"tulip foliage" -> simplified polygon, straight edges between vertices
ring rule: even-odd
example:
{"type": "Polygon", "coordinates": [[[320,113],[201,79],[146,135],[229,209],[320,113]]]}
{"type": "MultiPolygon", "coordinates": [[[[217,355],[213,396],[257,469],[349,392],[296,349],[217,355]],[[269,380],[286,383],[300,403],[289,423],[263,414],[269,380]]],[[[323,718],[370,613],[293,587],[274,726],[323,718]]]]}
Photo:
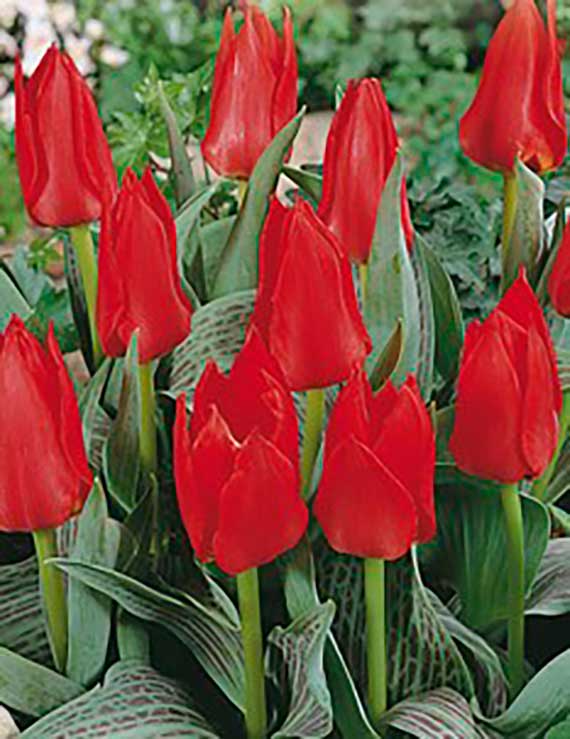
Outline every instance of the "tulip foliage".
{"type": "Polygon", "coordinates": [[[193,167],[168,99],[157,86],[172,152],[169,172],[150,155],[147,170],[117,177],[91,92],[68,56],[53,46],[28,80],[16,64],[16,147],[23,196],[32,223],[57,229],[65,245],[67,287],[85,366],[83,379],[66,365],[52,324],[46,330],[32,321],[20,272],[7,262],[0,271],[0,697],[27,736],[397,738],[554,737],[570,736],[570,522],[565,495],[570,486],[570,232],[564,205],[546,222],[543,174],[559,166],[568,148],[554,2],[547,1],[545,18],[535,0],[512,0],[491,41],[476,96],[458,125],[464,155],[504,177],[499,299],[484,320],[465,323],[454,283],[428,242],[415,231],[405,182],[410,173],[380,79],[351,80],[332,119],[321,173],[289,164],[305,111],[298,104],[293,14],[287,10],[276,27],[256,6],[227,11],[215,65],[208,127],[200,147],[204,166],[193,167]],[[565,625],[554,646],[539,629],[554,615],[565,625]]]}

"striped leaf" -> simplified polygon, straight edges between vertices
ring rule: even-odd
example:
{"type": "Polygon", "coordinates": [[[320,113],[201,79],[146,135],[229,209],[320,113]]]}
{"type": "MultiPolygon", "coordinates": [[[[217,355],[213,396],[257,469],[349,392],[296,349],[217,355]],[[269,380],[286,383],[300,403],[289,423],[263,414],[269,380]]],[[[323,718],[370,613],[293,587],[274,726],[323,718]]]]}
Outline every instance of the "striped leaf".
{"type": "Polygon", "coordinates": [[[570,611],[570,538],[561,538],[549,541],[546,551],[543,557],[526,604],[526,613],[530,615],[551,616],[561,615],[570,611]]]}
{"type": "Polygon", "coordinates": [[[476,739],[479,735],[468,703],[463,696],[452,690],[444,687],[429,692],[412,699],[401,702],[388,712],[383,720],[383,724],[397,729],[420,739],[476,739]]]}

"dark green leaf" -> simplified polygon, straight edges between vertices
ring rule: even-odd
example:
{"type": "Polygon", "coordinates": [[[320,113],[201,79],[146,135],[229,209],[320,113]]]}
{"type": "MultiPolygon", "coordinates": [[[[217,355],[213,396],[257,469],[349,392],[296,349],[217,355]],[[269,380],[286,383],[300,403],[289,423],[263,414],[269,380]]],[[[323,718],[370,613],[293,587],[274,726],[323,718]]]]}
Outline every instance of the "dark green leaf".
{"type": "Polygon", "coordinates": [[[69,293],[72,314],[79,338],[80,347],[84,358],[90,369],[94,369],[93,364],[92,347],[89,320],[86,299],[76,253],[67,234],[63,237],[64,249],[64,263],[66,282],[69,293]]]}
{"type": "Polygon", "coordinates": [[[550,729],[545,736],[544,739],[568,739],[570,736],[570,719],[558,724],[550,729]]]}
{"type": "Polygon", "coordinates": [[[321,199],[322,193],[322,176],[316,174],[301,168],[301,169],[287,165],[283,165],[283,173],[318,203],[321,199]]]}
{"type": "Polygon", "coordinates": [[[159,103],[166,127],[170,154],[172,163],[171,172],[176,202],[179,207],[194,194],[196,187],[190,159],[179,127],[174,113],[164,92],[160,79],[156,84],[157,94],[159,103]]]}
{"type": "Polygon", "coordinates": [[[0,268],[0,331],[4,330],[8,323],[12,314],[17,314],[24,320],[28,318],[32,312],[31,308],[12,280],[4,270],[0,268]]]}
{"type": "Polygon", "coordinates": [[[402,351],[402,324],[399,319],[394,330],[380,353],[370,376],[370,383],[373,391],[377,391],[389,378],[395,369],[401,357],[402,351]]]}
{"type": "Polygon", "coordinates": [[[430,398],[433,386],[433,376],[436,340],[436,328],[431,284],[425,250],[420,247],[419,240],[414,246],[411,259],[416,281],[417,291],[419,301],[420,333],[420,340],[419,355],[416,375],[419,386],[425,398],[430,398]]]}
{"type": "MultiPolygon", "coordinates": [[[[219,186],[217,182],[202,189],[185,202],[176,215],[175,219],[178,247],[181,257],[183,254],[185,244],[192,230],[198,223],[202,208],[206,205],[219,186]]],[[[184,260],[190,262],[194,255],[192,254],[184,254],[184,260]]]]}

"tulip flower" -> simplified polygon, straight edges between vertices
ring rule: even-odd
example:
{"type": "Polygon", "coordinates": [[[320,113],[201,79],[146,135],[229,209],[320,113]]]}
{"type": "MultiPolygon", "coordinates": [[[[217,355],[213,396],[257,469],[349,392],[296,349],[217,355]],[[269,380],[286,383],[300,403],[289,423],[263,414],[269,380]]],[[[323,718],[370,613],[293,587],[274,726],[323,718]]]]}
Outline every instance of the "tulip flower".
{"type": "Polygon", "coordinates": [[[202,152],[205,159],[219,175],[248,180],[258,159],[278,131],[294,116],[297,106],[297,63],[293,37],[293,28],[289,10],[285,8],[283,18],[283,36],[280,38],[263,12],[257,7],[245,6],[244,22],[239,32],[235,33],[231,9],[226,12],[215,70],[211,102],[210,122],[202,144],[202,152]]]}
{"type": "Polygon", "coordinates": [[[52,45],[29,80],[24,80],[20,60],[16,59],[15,80],[16,109],[15,144],[20,178],[24,200],[30,217],[42,226],[64,227],[87,223],[100,217],[103,203],[113,198],[117,188],[116,176],[108,146],[90,89],[68,55],[52,45]]]}
{"type": "Polygon", "coordinates": [[[433,490],[435,458],[434,430],[414,378],[410,376],[399,390],[390,381],[374,396],[363,370],[358,370],[339,394],[331,415],[326,433],[323,472],[313,510],[331,547],[337,551],[364,557],[369,712],[373,725],[379,726],[387,703],[384,559],[393,560],[405,554],[414,542],[423,543],[432,538],[436,529],[433,490]]]}
{"type": "Polygon", "coordinates": [[[286,208],[274,197],[260,241],[259,285],[253,321],[260,331],[269,349],[280,365],[290,388],[294,390],[321,388],[347,379],[354,367],[360,366],[371,349],[371,344],[358,309],[349,262],[334,234],[324,225],[307,202],[299,199],[292,208],[286,208]]]}
{"type": "Polygon", "coordinates": [[[49,329],[45,349],[25,327],[21,319],[14,315],[4,333],[0,335],[0,392],[2,399],[0,412],[0,531],[13,532],[19,531],[32,532],[38,556],[40,578],[55,664],[61,670],[65,666],[67,646],[67,608],[63,576],[57,569],[45,564],[45,560],[58,555],[54,529],[81,511],[92,484],[92,475],[89,469],[82,436],[82,429],[77,400],[51,325],[49,329]]]}
{"type": "Polygon", "coordinates": [[[195,391],[193,413],[189,431],[186,418],[186,397],[178,398],[174,439],[174,461],[177,493],[183,521],[198,559],[203,562],[214,561],[231,576],[269,562],[297,544],[307,525],[307,510],[299,495],[298,448],[298,430],[295,409],[281,372],[254,328],[250,333],[228,376],[224,375],[213,361],[208,362],[195,391]]]}
{"type": "MultiPolygon", "coordinates": [[[[341,103],[333,119],[328,135],[323,166],[323,191],[318,213],[320,217],[336,235],[352,261],[363,264],[368,261],[375,229],[379,205],[386,182],[395,161],[398,145],[398,141],[394,123],[379,80],[370,78],[350,81],[341,103]]],[[[408,246],[411,250],[413,234],[405,183],[403,178],[401,192],[402,224],[408,246]]]]}
{"type": "Polygon", "coordinates": [[[484,167],[504,172],[512,172],[516,156],[533,170],[542,173],[558,166],[564,158],[567,148],[567,135],[563,100],[560,55],[561,49],[556,33],[556,1],[547,1],[548,22],[546,27],[534,0],[514,0],[504,15],[489,45],[477,94],[470,107],[460,121],[460,143],[466,155],[484,167]]]}
{"type": "Polygon", "coordinates": [[[505,483],[513,483],[526,478],[536,478],[545,470],[555,449],[558,435],[558,414],[561,408],[562,399],[553,346],[540,306],[523,272],[483,324],[476,321],[468,326],[458,380],[454,430],[450,442],[450,449],[459,468],[470,474],[505,483]]]}
{"type": "Polygon", "coordinates": [[[99,279],[97,309],[97,324],[103,348],[106,354],[113,357],[124,356],[134,330],[139,330],[138,350],[141,364],[146,364],[152,359],[168,353],[186,337],[190,331],[191,307],[182,289],[177,265],[175,224],[167,202],[155,183],[151,171],[147,168],[140,181],[130,169],[125,172],[121,189],[114,205],[104,209],[99,245],[99,279]]]}
{"type": "Polygon", "coordinates": [[[570,223],[566,225],[553,267],[548,280],[548,292],[553,306],[557,313],[567,318],[570,317],[570,223]]]}

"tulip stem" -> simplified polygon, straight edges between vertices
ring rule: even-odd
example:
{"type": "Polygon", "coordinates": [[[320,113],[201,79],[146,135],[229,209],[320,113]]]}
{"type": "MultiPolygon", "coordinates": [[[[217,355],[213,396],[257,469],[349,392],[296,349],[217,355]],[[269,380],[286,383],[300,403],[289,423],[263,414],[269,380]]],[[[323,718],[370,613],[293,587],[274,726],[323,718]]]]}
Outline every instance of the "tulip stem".
{"type": "Polygon", "coordinates": [[[155,415],[155,399],[152,361],[139,365],[139,380],[141,407],[140,428],[139,443],[140,441],[140,457],[144,470],[149,474],[156,473],[157,465],[157,445],[155,415]]]}
{"type": "Polygon", "coordinates": [[[361,296],[361,300],[362,310],[364,310],[366,299],[367,292],[368,274],[368,265],[365,263],[358,264],[360,280],[361,296]]]}
{"type": "Polygon", "coordinates": [[[374,727],[378,728],[382,716],[387,708],[386,651],[385,583],[385,567],[384,560],[376,558],[366,558],[364,562],[364,582],[365,588],[366,622],[367,663],[368,675],[368,703],[370,719],[374,727]]]}
{"type": "Polygon", "coordinates": [[[61,672],[65,670],[67,655],[68,624],[67,619],[67,600],[63,573],[54,565],[46,564],[46,560],[58,556],[55,529],[44,529],[33,532],[33,538],[38,561],[40,585],[43,597],[50,644],[56,668],[61,672]]]}
{"type": "Polygon", "coordinates": [[[501,239],[502,259],[501,294],[505,292],[510,285],[514,276],[509,274],[510,247],[515,223],[518,195],[518,179],[515,172],[504,173],[503,188],[503,212],[502,235],[501,239]]]}
{"type": "Polygon", "coordinates": [[[559,419],[559,432],[557,446],[550,462],[543,474],[534,481],[532,488],[532,495],[539,500],[544,500],[544,497],[557,465],[562,449],[566,440],[570,423],[570,392],[565,392],[563,396],[563,403],[559,419]]]}
{"type": "Polygon", "coordinates": [[[518,695],[523,683],[524,640],[525,563],[524,558],[524,535],[521,502],[516,483],[502,486],[501,497],[505,520],[507,543],[508,601],[509,607],[508,632],[508,670],[512,697],[518,695]]]}
{"type": "Polygon", "coordinates": [[[87,306],[93,357],[93,362],[96,368],[100,363],[103,356],[98,334],[96,320],[97,286],[97,267],[95,258],[93,242],[90,230],[87,224],[70,227],[70,235],[77,259],[87,306]]]}
{"type": "Polygon", "coordinates": [[[323,388],[318,388],[307,391],[307,398],[305,414],[304,432],[301,467],[302,483],[302,492],[305,497],[308,494],[312,476],[314,464],[318,451],[325,410],[325,396],[323,388]]]}
{"type": "Polygon", "coordinates": [[[237,586],[241,624],[241,630],[245,664],[245,721],[248,739],[263,739],[266,735],[267,720],[264,675],[263,644],[261,622],[258,571],[255,567],[237,575],[237,586]]]}

